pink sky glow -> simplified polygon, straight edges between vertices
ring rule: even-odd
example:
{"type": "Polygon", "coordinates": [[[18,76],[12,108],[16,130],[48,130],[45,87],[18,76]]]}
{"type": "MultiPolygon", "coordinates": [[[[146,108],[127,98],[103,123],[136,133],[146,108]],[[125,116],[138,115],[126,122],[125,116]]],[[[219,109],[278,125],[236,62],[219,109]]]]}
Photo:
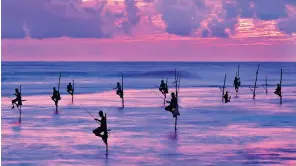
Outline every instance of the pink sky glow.
{"type": "Polygon", "coordinates": [[[263,1],[251,3],[244,3],[238,0],[221,0],[217,1],[209,0],[202,1],[198,0],[148,0],[108,0],[103,2],[92,0],[51,0],[32,0],[27,3],[14,0],[3,0],[1,51],[3,61],[296,61],[296,3],[287,0],[277,1],[277,4],[263,1]]]}

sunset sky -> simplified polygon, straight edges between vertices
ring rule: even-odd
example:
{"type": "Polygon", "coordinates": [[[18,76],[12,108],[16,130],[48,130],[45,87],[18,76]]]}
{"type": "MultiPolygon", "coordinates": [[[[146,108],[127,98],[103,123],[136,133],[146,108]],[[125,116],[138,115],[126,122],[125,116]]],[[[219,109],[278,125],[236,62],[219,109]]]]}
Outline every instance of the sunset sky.
{"type": "Polygon", "coordinates": [[[21,0],[2,0],[2,46],[2,61],[9,61],[142,61],[296,61],[296,0],[21,0]]]}

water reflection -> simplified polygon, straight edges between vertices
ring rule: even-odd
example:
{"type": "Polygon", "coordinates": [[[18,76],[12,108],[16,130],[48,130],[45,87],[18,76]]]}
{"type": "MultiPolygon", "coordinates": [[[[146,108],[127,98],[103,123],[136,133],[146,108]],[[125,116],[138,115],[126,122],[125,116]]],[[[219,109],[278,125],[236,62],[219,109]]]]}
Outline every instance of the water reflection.
{"type": "Polygon", "coordinates": [[[126,108],[119,110],[121,103],[120,99],[112,92],[107,92],[91,95],[86,94],[75,96],[74,105],[68,103],[72,97],[63,97],[58,115],[54,115],[55,109],[53,104],[47,96],[26,97],[28,101],[23,108],[22,124],[11,124],[11,121],[17,122],[18,113],[9,110],[10,102],[8,98],[2,98],[2,121],[2,164],[63,165],[100,165],[197,165],[253,165],[296,165],[296,121],[295,108],[292,102],[296,97],[292,95],[286,97],[283,105],[279,106],[274,96],[257,95],[257,99],[253,101],[246,89],[242,90],[237,99],[232,99],[231,103],[225,104],[221,101],[219,89],[211,88],[206,89],[200,88],[191,89],[181,89],[180,103],[182,104],[181,115],[178,122],[178,131],[174,133],[174,120],[170,114],[162,109],[162,101],[156,96],[146,90],[126,90],[126,108]],[[99,109],[103,109],[107,114],[108,126],[111,130],[109,140],[109,157],[105,158],[105,147],[101,139],[95,136],[91,131],[99,125],[80,107],[81,103],[96,117],[99,109]]]}

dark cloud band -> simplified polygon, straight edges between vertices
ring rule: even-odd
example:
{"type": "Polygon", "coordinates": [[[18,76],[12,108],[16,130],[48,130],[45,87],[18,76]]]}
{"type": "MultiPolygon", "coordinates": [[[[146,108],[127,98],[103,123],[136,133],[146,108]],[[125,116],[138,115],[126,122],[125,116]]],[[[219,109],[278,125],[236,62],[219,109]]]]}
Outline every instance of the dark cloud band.
{"type": "MultiPolygon", "coordinates": [[[[2,0],[2,38],[23,38],[27,36],[40,39],[45,38],[52,38],[65,36],[73,38],[105,38],[112,37],[118,30],[128,35],[132,35],[132,27],[136,26],[140,22],[141,18],[140,11],[136,5],[136,0],[124,0],[125,10],[119,13],[112,12],[106,9],[106,1],[103,1],[93,8],[88,8],[80,6],[81,0],[2,0]],[[117,19],[123,19],[118,27],[117,19]]],[[[287,34],[291,34],[296,32],[296,17],[288,15],[287,9],[287,5],[292,5],[296,6],[296,0],[222,0],[221,11],[217,10],[213,18],[213,7],[208,5],[206,0],[138,0],[144,3],[156,4],[157,13],[161,13],[162,19],[166,25],[166,32],[182,36],[192,36],[195,32],[199,31],[200,37],[215,37],[228,38],[230,34],[235,33],[236,24],[238,23],[238,17],[243,18],[254,18],[262,20],[277,20],[277,25],[279,30],[287,34]],[[202,21],[207,23],[202,25],[202,21]]]]}

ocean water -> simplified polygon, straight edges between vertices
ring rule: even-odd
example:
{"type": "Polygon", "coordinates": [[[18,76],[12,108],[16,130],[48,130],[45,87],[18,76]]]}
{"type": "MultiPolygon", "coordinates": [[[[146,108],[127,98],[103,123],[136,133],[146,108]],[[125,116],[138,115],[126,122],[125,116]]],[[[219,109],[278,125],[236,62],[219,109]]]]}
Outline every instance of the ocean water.
{"type": "Polygon", "coordinates": [[[228,63],[166,62],[38,62],[2,62],[2,79],[1,132],[2,165],[121,165],[217,165],[221,166],[252,165],[296,165],[296,63],[261,63],[258,78],[256,99],[254,101],[249,86],[254,86],[255,77],[258,63],[228,63]],[[181,76],[179,96],[180,111],[181,115],[178,119],[177,132],[174,131],[174,120],[171,114],[164,110],[163,101],[157,87],[162,79],[168,79],[169,92],[175,91],[173,85],[175,68],[181,76]],[[101,139],[95,136],[92,132],[98,125],[93,119],[82,107],[86,108],[93,116],[97,116],[100,109],[107,113],[108,126],[111,130],[109,138],[109,155],[105,157],[105,147],[101,139]],[[19,121],[19,113],[17,109],[10,109],[14,90],[22,85],[23,104],[21,121],[19,121]],[[49,96],[52,92],[52,87],[58,87],[59,72],[62,74],[60,90],[62,99],[59,103],[59,113],[55,114],[55,107],[49,96]],[[121,82],[121,73],[124,77],[125,109],[121,109],[121,100],[112,88],[116,87],[116,82],[121,82]],[[219,88],[223,83],[225,74],[227,74],[226,89],[232,97],[231,102],[226,104],[221,101],[221,92],[219,88]],[[279,99],[273,92],[280,79],[280,68],[283,69],[282,89],[283,93],[283,104],[279,105],[279,99]],[[240,76],[242,85],[237,96],[232,85],[238,64],[240,65],[240,76]],[[71,96],[66,93],[66,85],[75,80],[74,104],[71,100],[71,96]],[[266,77],[268,81],[268,95],[263,88],[266,77]]]}

